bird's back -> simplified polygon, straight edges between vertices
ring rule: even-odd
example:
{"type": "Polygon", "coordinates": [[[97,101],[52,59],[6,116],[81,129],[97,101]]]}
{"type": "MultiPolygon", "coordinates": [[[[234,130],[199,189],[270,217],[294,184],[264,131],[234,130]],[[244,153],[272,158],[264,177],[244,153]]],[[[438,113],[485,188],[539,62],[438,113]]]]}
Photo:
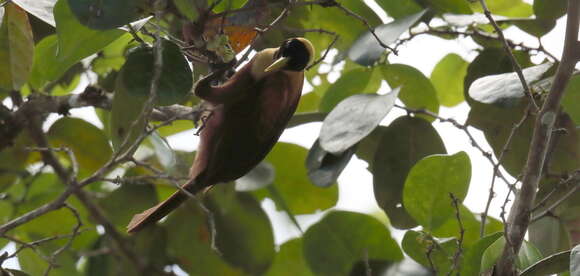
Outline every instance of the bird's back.
{"type": "Polygon", "coordinates": [[[206,122],[211,130],[206,132],[202,131],[200,144],[199,148],[206,152],[199,152],[191,172],[192,176],[201,178],[199,182],[205,185],[210,185],[220,182],[226,182],[234,180],[244,175],[257,165],[270,151],[282,133],[297,107],[302,89],[304,74],[300,72],[278,71],[273,75],[258,82],[244,93],[244,97],[232,103],[216,106],[210,119],[206,122]]]}

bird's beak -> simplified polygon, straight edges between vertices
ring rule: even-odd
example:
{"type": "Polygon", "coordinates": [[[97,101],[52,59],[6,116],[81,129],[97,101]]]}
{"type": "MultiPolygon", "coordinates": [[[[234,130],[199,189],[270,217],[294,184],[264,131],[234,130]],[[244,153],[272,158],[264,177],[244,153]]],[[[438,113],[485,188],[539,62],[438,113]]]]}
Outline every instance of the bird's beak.
{"type": "Polygon", "coordinates": [[[281,69],[285,66],[286,66],[289,61],[289,58],[287,57],[281,57],[275,61],[263,71],[266,73],[268,73],[273,71],[277,71],[281,69]]]}

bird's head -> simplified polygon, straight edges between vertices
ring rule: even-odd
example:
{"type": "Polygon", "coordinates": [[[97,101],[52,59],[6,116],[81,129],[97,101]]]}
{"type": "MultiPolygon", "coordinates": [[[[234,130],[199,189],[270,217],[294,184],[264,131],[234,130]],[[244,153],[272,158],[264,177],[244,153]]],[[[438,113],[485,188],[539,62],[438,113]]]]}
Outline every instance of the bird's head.
{"type": "Polygon", "coordinates": [[[267,73],[281,70],[294,71],[303,71],[312,61],[314,54],[314,48],[310,41],[304,38],[291,38],[284,41],[280,47],[276,49],[273,55],[273,62],[268,67],[263,70],[267,73]]]}

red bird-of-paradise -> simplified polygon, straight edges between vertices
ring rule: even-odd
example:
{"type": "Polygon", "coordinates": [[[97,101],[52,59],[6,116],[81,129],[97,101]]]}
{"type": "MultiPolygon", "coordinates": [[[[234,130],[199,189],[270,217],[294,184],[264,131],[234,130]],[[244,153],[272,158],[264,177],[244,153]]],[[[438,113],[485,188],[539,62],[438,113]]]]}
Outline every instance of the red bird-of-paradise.
{"type": "MultiPolygon", "coordinates": [[[[190,171],[190,180],[183,184],[182,189],[190,193],[195,194],[218,183],[231,181],[243,176],[265,158],[279,138],[296,109],[300,98],[304,79],[304,70],[312,60],[314,53],[313,45],[305,38],[292,38],[283,42],[280,47],[264,49],[256,54],[253,59],[237,72],[225,83],[219,86],[210,86],[215,76],[211,75],[199,81],[194,90],[196,95],[206,101],[212,111],[211,116],[206,120],[200,136],[200,142],[196,156],[190,171]]],[[[135,215],[127,227],[127,232],[135,232],[163,218],[188,199],[188,195],[179,189],[166,200],[139,214],[135,215]]]]}

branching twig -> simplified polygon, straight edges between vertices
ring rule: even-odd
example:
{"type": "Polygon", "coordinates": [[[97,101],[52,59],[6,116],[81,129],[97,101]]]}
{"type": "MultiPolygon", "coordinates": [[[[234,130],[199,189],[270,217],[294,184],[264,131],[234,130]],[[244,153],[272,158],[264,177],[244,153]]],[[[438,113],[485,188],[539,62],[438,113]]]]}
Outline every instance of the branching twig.
{"type": "MultiPolygon", "coordinates": [[[[30,121],[29,118],[37,116],[44,116],[51,113],[68,114],[69,109],[90,106],[107,110],[111,109],[112,98],[102,90],[92,86],[88,86],[83,93],[61,96],[53,96],[37,93],[31,94],[28,98],[17,110],[13,112],[8,109],[4,109],[0,103],[0,113],[4,119],[0,123],[0,151],[11,145],[20,132],[24,129],[30,121]]],[[[193,108],[179,105],[173,105],[155,108],[150,115],[150,119],[158,121],[165,121],[171,118],[190,120],[193,118],[193,114],[197,113],[197,108],[193,108]]]]}
{"type": "MultiPolygon", "coordinates": [[[[454,36],[475,37],[486,40],[498,41],[502,39],[499,36],[482,31],[476,28],[472,29],[464,30],[460,30],[453,26],[445,26],[450,28],[444,28],[432,27],[427,24],[427,29],[418,31],[409,31],[409,37],[404,38],[398,40],[393,48],[398,49],[400,46],[418,36],[423,35],[449,36],[450,35],[454,36]]],[[[542,53],[549,57],[553,62],[558,62],[557,58],[540,44],[540,46],[536,47],[532,47],[528,46],[523,43],[517,43],[513,41],[506,38],[505,42],[509,45],[510,49],[520,49],[523,51],[529,52],[533,51],[538,53],[542,53]]]]}
{"type": "MultiPolygon", "coordinates": [[[[435,113],[425,109],[414,109],[398,105],[395,105],[395,107],[405,110],[409,113],[426,115],[435,118],[441,122],[445,122],[450,123],[459,130],[463,131],[468,138],[472,146],[478,150],[490,163],[491,165],[495,167],[497,163],[493,158],[493,155],[489,152],[483,149],[481,145],[476,141],[473,135],[469,130],[467,125],[459,123],[455,119],[449,118],[444,118],[435,113]]],[[[510,183],[506,177],[502,173],[498,171],[497,176],[501,179],[508,185],[510,185],[510,183]]]]}
{"type": "Polygon", "coordinates": [[[580,171],[575,171],[569,178],[557,184],[555,188],[532,209],[532,212],[542,207],[545,207],[547,202],[556,191],[560,191],[564,190],[566,192],[564,194],[559,196],[557,200],[556,200],[546,208],[531,218],[531,222],[534,222],[553,212],[554,209],[556,208],[576,192],[580,189],[580,171]]]}
{"type": "Polygon", "coordinates": [[[455,210],[456,219],[458,224],[459,232],[459,237],[457,241],[457,249],[453,257],[453,265],[451,269],[448,273],[447,276],[453,275],[453,271],[457,271],[459,275],[460,269],[460,265],[461,257],[463,253],[463,243],[465,230],[461,218],[459,203],[459,200],[452,193],[448,193],[452,201],[452,204],[455,210]]]}
{"type": "Polygon", "coordinates": [[[334,34],[334,38],[333,40],[326,49],[322,56],[307,67],[306,70],[309,70],[323,61],[327,56],[330,51],[334,45],[338,40],[341,37],[337,34],[334,34]]]}
{"type": "Polygon", "coordinates": [[[522,187],[516,195],[507,223],[508,230],[507,237],[508,242],[504,248],[503,253],[496,267],[498,275],[511,275],[514,270],[515,257],[522,243],[530,221],[531,212],[535,199],[538,185],[542,176],[543,167],[553,130],[560,108],[560,103],[575,66],[580,57],[580,49],[578,45],[578,32],[580,20],[580,3],[576,0],[568,0],[567,21],[563,54],[550,91],[535,121],[534,130],[522,179],[522,187]]]}
{"type": "Polygon", "coordinates": [[[333,6],[337,7],[348,15],[362,22],[368,29],[375,38],[379,45],[385,49],[387,49],[391,51],[396,55],[398,54],[397,50],[385,44],[379,37],[375,32],[374,28],[370,25],[368,21],[363,17],[350,10],[334,0],[331,0],[327,2],[331,2],[333,6]]]}
{"type": "Polygon", "coordinates": [[[535,102],[535,100],[528,85],[522,72],[521,66],[520,66],[512,52],[503,33],[503,32],[493,18],[492,15],[487,6],[485,0],[479,0],[483,9],[485,15],[488,19],[496,32],[499,36],[500,39],[516,73],[521,83],[524,90],[524,94],[529,98],[530,102],[534,106],[535,110],[539,110],[539,108],[535,102]]]}
{"type": "Polygon", "coordinates": [[[426,254],[426,257],[428,260],[430,268],[434,275],[437,275],[437,271],[438,272],[434,262],[432,258],[433,254],[436,249],[436,245],[437,245],[436,241],[432,240],[430,240],[430,244],[428,246],[426,254]]]}
{"type": "Polygon", "coordinates": [[[83,224],[79,213],[76,209],[69,205],[70,204],[65,203],[64,206],[66,208],[71,212],[76,219],[77,223],[74,227],[66,244],[61,247],[55,251],[51,254],[50,259],[49,265],[45,271],[44,276],[48,276],[53,267],[56,262],[56,259],[59,254],[71,247],[72,244],[75,238],[79,235],[80,231],[80,227],[81,228],[83,224]]]}
{"type": "Polygon", "coordinates": [[[493,165],[493,173],[488,196],[484,212],[481,215],[480,237],[483,237],[485,234],[485,230],[487,217],[491,203],[495,195],[495,190],[494,192],[496,178],[499,172],[500,166],[506,153],[508,152],[512,142],[514,136],[519,129],[528,118],[530,114],[531,103],[526,109],[520,121],[514,124],[498,157],[497,163],[493,165]]]}

